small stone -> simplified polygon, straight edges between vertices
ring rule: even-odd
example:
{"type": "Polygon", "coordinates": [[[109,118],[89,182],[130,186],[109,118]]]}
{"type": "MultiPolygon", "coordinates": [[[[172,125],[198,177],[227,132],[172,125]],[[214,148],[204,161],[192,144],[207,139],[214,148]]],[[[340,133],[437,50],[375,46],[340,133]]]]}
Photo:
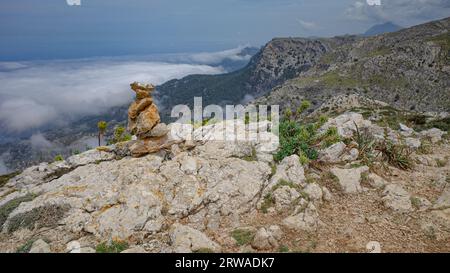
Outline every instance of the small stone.
{"type": "Polygon", "coordinates": [[[169,131],[169,129],[167,125],[163,123],[159,123],[152,129],[148,135],[145,136],[152,137],[161,137],[167,135],[169,131]]]}
{"type": "Polygon", "coordinates": [[[40,239],[36,241],[32,244],[32,246],[29,252],[30,253],[51,253],[51,251],[50,247],[46,242],[41,239],[40,239]]]}
{"type": "Polygon", "coordinates": [[[304,189],[303,191],[307,194],[311,201],[322,201],[323,194],[322,190],[318,184],[314,183],[310,184],[308,184],[304,189]]]}
{"type": "Polygon", "coordinates": [[[384,179],[376,174],[372,173],[371,172],[368,176],[368,181],[371,187],[372,186],[374,188],[383,188],[387,183],[384,179]]]}
{"type": "Polygon", "coordinates": [[[335,144],[319,152],[319,160],[325,162],[336,163],[340,161],[340,156],[344,153],[346,146],[343,142],[339,142],[335,144]]]}
{"type": "Polygon", "coordinates": [[[407,137],[411,136],[414,132],[414,130],[405,125],[401,123],[399,124],[400,130],[400,134],[401,134],[406,137],[407,137]]]}

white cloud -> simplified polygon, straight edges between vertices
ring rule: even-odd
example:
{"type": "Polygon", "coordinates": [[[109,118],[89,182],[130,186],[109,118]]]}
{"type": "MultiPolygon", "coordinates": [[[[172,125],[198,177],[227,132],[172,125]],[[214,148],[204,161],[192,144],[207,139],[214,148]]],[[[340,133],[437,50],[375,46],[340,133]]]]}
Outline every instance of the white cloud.
{"type": "Polygon", "coordinates": [[[54,145],[53,143],[46,139],[44,135],[40,133],[35,133],[37,134],[33,134],[30,138],[30,142],[33,149],[39,149],[37,150],[44,149],[48,149],[53,147],[54,145]]]}
{"type": "Polygon", "coordinates": [[[187,64],[175,64],[160,62],[153,62],[118,60],[107,60],[103,58],[101,59],[37,62],[0,63],[0,68],[11,68],[0,72],[0,127],[12,132],[19,132],[48,125],[61,124],[71,118],[83,116],[89,114],[98,114],[106,111],[111,107],[120,106],[129,102],[133,95],[129,87],[130,83],[134,81],[149,82],[158,85],[175,78],[180,78],[190,74],[215,74],[225,72],[220,68],[205,65],[187,64]]]}
{"type": "Polygon", "coordinates": [[[250,45],[244,45],[236,48],[217,52],[209,52],[189,54],[185,56],[182,60],[190,63],[191,62],[201,64],[216,65],[226,60],[239,61],[246,61],[250,60],[251,56],[247,55],[242,56],[240,53],[250,45]]]}
{"type": "Polygon", "coordinates": [[[304,30],[311,30],[317,28],[317,24],[313,22],[306,21],[299,19],[297,19],[297,21],[304,30]]]}
{"type": "Polygon", "coordinates": [[[360,0],[352,3],[345,12],[348,18],[359,20],[365,20],[377,22],[382,22],[391,21],[405,25],[410,25],[447,17],[450,13],[450,1],[446,0],[383,0],[378,5],[378,1],[373,0],[367,1],[360,0]]]}

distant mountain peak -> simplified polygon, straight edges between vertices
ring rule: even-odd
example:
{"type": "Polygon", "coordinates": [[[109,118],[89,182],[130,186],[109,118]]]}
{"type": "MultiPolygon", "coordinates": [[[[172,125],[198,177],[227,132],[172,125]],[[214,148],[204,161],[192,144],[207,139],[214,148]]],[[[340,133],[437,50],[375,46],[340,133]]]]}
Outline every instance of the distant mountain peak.
{"type": "Polygon", "coordinates": [[[394,32],[404,28],[392,22],[384,22],[386,23],[378,24],[373,26],[369,29],[362,35],[367,36],[373,36],[385,33],[394,32]]]}

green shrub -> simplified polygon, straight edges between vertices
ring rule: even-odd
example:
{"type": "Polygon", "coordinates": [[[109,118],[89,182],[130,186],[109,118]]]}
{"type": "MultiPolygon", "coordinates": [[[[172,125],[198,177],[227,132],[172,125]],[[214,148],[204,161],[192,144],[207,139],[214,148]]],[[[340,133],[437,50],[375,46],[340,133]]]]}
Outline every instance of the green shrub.
{"type": "Polygon", "coordinates": [[[327,129],[327,130],[321,137],[322,147],[325,148],[332,146],[332,145],[341,141],[341,137],[339,136],[338,129],[335,127],[331,127],[327,129]]]}
{"type": "Polygon", "coordinates": [[[11,212],[15,210],[21,203],[26,202],[32,201],[36,196],[37,195],[30,194],[11,200],[0,207],[0,231],[3,227],[3,225],[6,221],[11,212]]]}
{"type": "Polygon", "coordinates": [[[54,158],[54,162],[59,162],[64,160],[63,156],[61,155],[56,155],[54,158]]]}
{"type": "Polygon", "coordinates": [[[22,228],[32,229],[37,228],[48,227],[52,228],[57,226],[59,221],[63,218],[65,214],[70,208],[68,205],[47,205],[35,208],[30,211],[20,214],[16,215],[10,219],[7,232],[11,233],[16,231],[22,228]]]}
{"type": "Polygon", "coordinates": [[[314,124],[310,124],[302,126],[294,121],[287,120],[289,121],[282,121],[280,124],[280,146],[279,151],[275,154],[274,159],[278,162],[282,161],[285,158],[294,154],[306,156],[309,160],[314,160],[318,158],[318,153],[313,146],[317,132],[314,124]]]}
{"type": "Polygon", "coordinates": [[[430,154],[432,151],[432,145],[431,141],[425,139],[421,141],[421,144],[419,148],[418,147],[418,152],[421,154],[430,154]]]}
{"type": "Polygon", "coordinates": [[[235,229],[231,234],[231,236],[235,239],[236,243],[240,246],[246,245],[252,242],[255,235],[252,231],[244,229],[235,229]]]}
{"type": "Polygon", "coordinates": [[[16,249],[16,252],[19,253],[29,253],[30,249],[31,251],[32,246],[35,241],[35,239],[31,239],[29,240],[24,244],[16,249]]]}
{"type": "Polygon", "coordinates": [[[289,252],[289,248],[287,246],[283,245],[281,245],[278,250],[279,253],[287,253],[289,252]]]}
{"type": "Polygon", "coordinates": [[[112,144],[123,142],[131,140],[131,135],[127,133],[125,128],[121,126],[119,126],[115,128],[114,135],[113,139],[109,142],[112,144]]]}
{"type": "Polygon", "coordinates": [[[296,116],[298,117],[311,107],[311,102],[310,102],[307,100],[303,100],[301,104],[297,109],[296,112],[296,116]]]}
{"type": "Polygon", "coordinates": [[[411,197],[410,199],[411,203],[412,204],[414,208],[419,209],[420,209],[421,202],[419,198],[415,197],[411,197]]]}
{"type": "Polygon", "coordinates": [[[412,169],[413,165],[413,161],[411,157],[411,150],[404,145],[399,145],[395,144],[390,141],[385,141],[378,144],[377,150],[381,151],[383,158],[383,160],[387,162],[391,165],[400,169],[404,170],[408,170],[412,169]]]}
{"type": "Polygon", "coordinates": [[[356,124],[355,122],[356,132],[354,136],[353,135],[353,139],[357,144],[358,146],[359,158],[364,164],[371,165],[375,156],[374,151],[376,143],[375,139],[374,139],[373,135],[368,132],[366,128],[362,133],[356,124]]]}
{"type": "Polygon", "coordinates": [[[268,213],[268,209],[276,204],[273,197],[271,193],[264,195],[264,200],[262,204],[261,205],[261,211],[264,213],[268,213]]]}
{"type": "Polygon", "coordinates": [[[102,243],[101,243],[96,246],[96,253],[119,253],[127,249],[128,249],[128,243],[124,241],[113,240],[109,243],[104,242],[102,243]]]}

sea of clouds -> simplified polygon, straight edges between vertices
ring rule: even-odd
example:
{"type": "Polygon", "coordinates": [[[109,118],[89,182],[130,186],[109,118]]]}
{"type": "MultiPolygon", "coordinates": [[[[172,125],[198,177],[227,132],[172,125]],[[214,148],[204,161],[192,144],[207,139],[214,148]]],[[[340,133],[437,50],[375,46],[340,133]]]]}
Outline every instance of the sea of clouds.
{"type": "Polygon", "coordinates": [[[217,74],[227,72],[217,64],[227,59],[232,60],[248,60],[251,56],[240,56],[244,46],[233,49],[210,53],[179,54],[132,57],[93,58],[89,59],[23,62],[0,62],[0,128],[10,133],[18,133],[32,129],[38,129],[44,126],[61,125],[72,119],[87,115],[103,113],[112,107],[127,104],[132,100],[133,94],[130,90],[129,84],[134,81],[148,82],[158,85],[172,79],[178,79],[191,74],[217,74]]]}

